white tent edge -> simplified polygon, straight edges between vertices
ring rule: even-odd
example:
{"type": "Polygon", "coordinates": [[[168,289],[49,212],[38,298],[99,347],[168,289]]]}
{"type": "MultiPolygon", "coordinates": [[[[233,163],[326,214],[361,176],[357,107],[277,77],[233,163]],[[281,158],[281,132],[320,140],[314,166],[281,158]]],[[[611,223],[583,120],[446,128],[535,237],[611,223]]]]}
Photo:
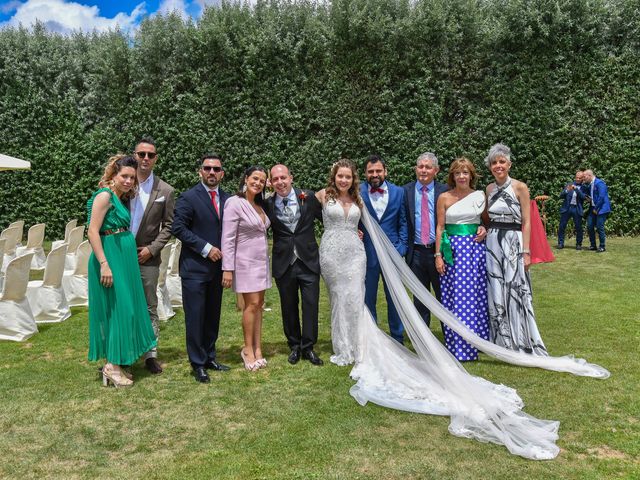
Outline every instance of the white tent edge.
{"type": "Polygon", "coordinates": [[[30,170],[31,166],[30,162],[15,158],[4,154],[0,154],[0,171],[5,170],[30,170]]]}

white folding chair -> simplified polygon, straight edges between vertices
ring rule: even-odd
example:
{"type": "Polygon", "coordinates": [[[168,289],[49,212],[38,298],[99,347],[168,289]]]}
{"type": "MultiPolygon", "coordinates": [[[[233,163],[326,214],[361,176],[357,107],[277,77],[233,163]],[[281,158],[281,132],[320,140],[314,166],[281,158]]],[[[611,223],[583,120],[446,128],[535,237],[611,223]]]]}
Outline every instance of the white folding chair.
{"type": "Polygon", "coordinates": [[[169,291],[166,284],[168,267],[172,249],[172,244],[166,244],[161,251],[160,257],[161,261],[159,269],[159,273],[157,289],[157,295],[158,301],[157,312],[159,320],[167,320],[175,315],[175,311],[173,310],[169,291]]]}
{"type": "Polygon", "coordinates": [[[2,261],[2,265],[0,269],[3,273],[5,271],[10,261],[16,258],[16,251],[17,235],[19,231],[19,227],[10,227],[0,232],[0,239],[5,239],[4,255],[2,261]]]}
{"type": "Polygon", "coordinates": [[[24,229],[24,220],[20,220],[13,222],[7,227],[10,228],[16,228],[19,230],[15,233],[16,241],[16,246],[18,247],[22,246],[22,241],[24,229]]]}
{"type": "MultiPolygon", "coordinates": [[[[3,262],[4,256],[5,245],[6,239],[4,238],[0,238],[0,266],[1,268],[3,262]]],[[[4,273],[0,267],[0,291],[2,291],[4,279],[4,273]]]]}
{"type": "Polygon", "coordinates": [[[173,244],[172,253],[170,259],[170,265],[166,281],[166,285],[170,295],[171,303],[174,308],[178,308],[182,307],[182,290],[181,279],[179,275],[179,259],[181,251],[181,242],[178,240],[173,244]]]}
{"type": "Polygon", "coordinates": [[[36,270],[44,269],[46,264],[47,258],[44,253],[43,244],[46,226],[44,223],[36,224],[29,228],[27,242],[26,246],[16,248],[16,256],[21,256],[27,253],[34,253],[33,260],[32,259],[31,269],[36,270]]]}
{"type": "Polygon", "coordinates": [[[64,238],[63,240],[55,240],[52,244],[51,248],[53,249],[63,244],[64,243],[68,243],[71,232],[77,225],[77,219],[73,219],[68,222],[65,227],[65,231],[64,238]]]}
{"type": "Polygon", "coordinates": [[[22,341],[27,339],[38,331],[26,294],[30,271],[30,267],[33,254],[29,254],[13,259],[7,267],[4,287],[0,296],[0,340],[22,341]]]}
{"type": "Polygon", "coordinates": [[[79,246],[82,242],[84,237],[84,226],[80,226],[72,229],[70,233],[67,247],[67,251],[65,265],[65,270],[74,270],[76,265],[76,252],[79,246]]]}
{"type": "Polygon", "coordinates": [[[47,259],[43,280],[29,281],[27,289],[27,296],[32,312],[37,323],[56,323],[64,321],[71,316],[70,308],[67,301],[62,285],[62,279],[64,271],[65,258],[67,247],[65,243],[50,252],[47,259]]]}
{"type": "Polygon", "coordinates": [[[90,255],[92,250],[89,241],[83,241],[77,249],[77,259],[75,268],[71,271],[65,270],[62,279],[62,286],[69,306],[88,306],[88,264],[90,255]]]}

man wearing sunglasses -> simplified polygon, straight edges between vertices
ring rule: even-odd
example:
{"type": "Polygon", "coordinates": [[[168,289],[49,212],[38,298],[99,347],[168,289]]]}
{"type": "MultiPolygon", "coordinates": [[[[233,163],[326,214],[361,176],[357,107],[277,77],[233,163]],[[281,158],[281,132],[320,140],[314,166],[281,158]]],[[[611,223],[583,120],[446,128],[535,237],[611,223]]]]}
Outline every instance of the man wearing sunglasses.
{"type": "Polygon", "coordinates": [[[196,163],[200,180],[194,187],[182,193],[177,201],[175,217],[173,224],[173,234],[182,241],[179,269],[182,285],[182,295],[185,318],[187,351],[196,381],[209,384],[210,379],[206,370],[226,371],[230,368],[216,361],[216,345],[219,329],[223,288],[222,284],[221,239],[224,204],[229,195],[218,187],[224,175],[221,157],[215,153],[207,153],[196,163]]]}
{"type": "MultiPolygon", "coordinates": [[[[174,214],[174,189],[152,172],[158,158],[155,143],[152,137],[143,137],[136,144],[134,148],[134,157],[138,163],[137,173],[138,185],[137,195],[130,201],[131,221],[131,230],[136,239],[140,270],[149,313],[157,341],[159,334],[159,324],[157,312],[157,289],[160,261],[160,252],[171,237],[171,230],[174,214]]],[[[144,357],[146,368],[153,374],[158,374],[162,372],[162,368],[157,358],[158,354],[156,346],[151,351],[147,352],[144,357]]]]}

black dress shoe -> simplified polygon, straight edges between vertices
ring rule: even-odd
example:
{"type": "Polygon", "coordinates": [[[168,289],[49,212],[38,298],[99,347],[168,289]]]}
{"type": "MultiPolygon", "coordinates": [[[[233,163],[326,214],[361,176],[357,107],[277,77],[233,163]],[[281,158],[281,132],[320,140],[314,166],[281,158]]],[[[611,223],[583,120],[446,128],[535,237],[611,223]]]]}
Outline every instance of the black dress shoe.
{"type": "Polygon", "coordinates": [[[576,245],[575,249],[578,251],[581,251],[583,249],[581,245],[576,245]]]}
{"type": "Polygon", "coordinates": [[[299,349],[292,349],[290,353],[288,358],[288,362],[293,365],[299,362],[301,355],[301,353],[299,349]]]}
{"type": "Polygon", "coordinates": [[[560,244],[555,248],[559,249],[563,249],[564,247],[564,245],[560,244]]]}
{"type": "Polygon", "coordinates": [[[598,248],[597,251],[599,253],[605,252],[606,250],[607,249],[603,246],[602,246],[598,248]]]}
{"type": "Polygon", "coordinates": [[[145,361],[145,367],[150,373],[155,374],[159,374],[163,372],[163,370],[160,364],[156,358],[150,357],[152,358],[147,358],[145,361]]]}
{"type": "Polygon", "coordinates": [[[210,383],[210,379],[204,367],[195,367],[193,370],[194,376],[196,380],[197,381],[201,383],[210,383]]]}
{"type": "Polygon", "coordinates": [[[594,246],[590,246],[589,249],[591,251],[595,251],[598,249],[594,246]]]}
{"type": "Polygon", "coordinates": [[[314,365],[318,366],[323,365],[323,362],[318,356],[312,349],[310,349],[303,352],[302,355],[304,359],[308,360],[314,365]]]}
{"type": "Polygon", "coordinates": [[[205,368],[210,370],[223,371],[229,371],[230,369],[231,368],[227,366],[219,363],[214,360],[211,360],[205,364],[205,368]]]}

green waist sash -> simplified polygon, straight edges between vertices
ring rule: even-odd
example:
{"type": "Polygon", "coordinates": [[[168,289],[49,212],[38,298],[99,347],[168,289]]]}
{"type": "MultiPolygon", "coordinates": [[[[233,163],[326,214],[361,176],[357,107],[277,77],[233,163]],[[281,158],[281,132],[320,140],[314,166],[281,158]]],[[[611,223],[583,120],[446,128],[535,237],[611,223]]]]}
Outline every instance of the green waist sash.
{"type": "Polygon", "coordinates": [[[444,261],[450,265],[454,265],[453,253],[452,250],[449,235],[460,236],[475,235],[480,224],[446,224],[442,236],[440,248],[444,261]]]}

